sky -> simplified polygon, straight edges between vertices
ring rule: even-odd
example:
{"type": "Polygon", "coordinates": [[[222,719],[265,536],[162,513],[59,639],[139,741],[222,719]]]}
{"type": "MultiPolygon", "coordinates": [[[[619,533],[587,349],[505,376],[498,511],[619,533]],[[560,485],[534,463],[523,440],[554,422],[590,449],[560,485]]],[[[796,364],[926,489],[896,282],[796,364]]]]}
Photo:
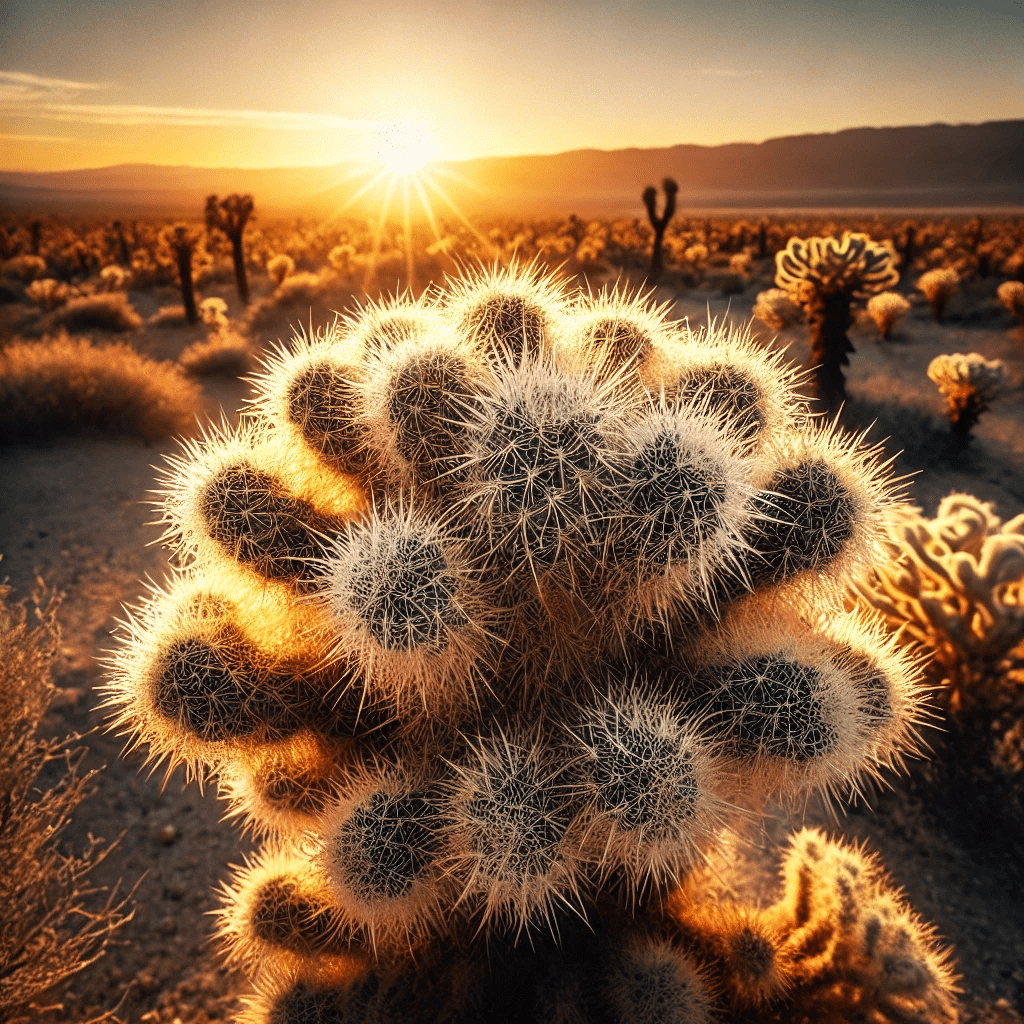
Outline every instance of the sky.
{"type": "Polygon", "coordinates": [[[595,0],[491,2],[487,0],[248,0],[243,4],[204,0],[0,0],[0,170],[58,170],[138,162],[213,167],[301,166],[371,159],[393,126],[412,123],[438,159],[700,143],[710,145],[864,126],[976,122],[1024,117],[1024,0],[975,0],[971,2],[876,0],[595,0]]]}

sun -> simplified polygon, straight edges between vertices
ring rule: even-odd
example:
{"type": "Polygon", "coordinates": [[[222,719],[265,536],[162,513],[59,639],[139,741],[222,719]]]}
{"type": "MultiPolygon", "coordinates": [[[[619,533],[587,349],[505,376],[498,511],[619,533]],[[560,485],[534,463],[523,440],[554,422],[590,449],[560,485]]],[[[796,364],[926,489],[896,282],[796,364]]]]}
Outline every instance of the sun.
{"type": "Polygon", "coordinates": [[[378,129],[373,147],[374,157],[395,174],[416,174],[429,162],[436,158],[436,140],[428,125],[420,121],[406,120],[389,122],[378,129]]]}

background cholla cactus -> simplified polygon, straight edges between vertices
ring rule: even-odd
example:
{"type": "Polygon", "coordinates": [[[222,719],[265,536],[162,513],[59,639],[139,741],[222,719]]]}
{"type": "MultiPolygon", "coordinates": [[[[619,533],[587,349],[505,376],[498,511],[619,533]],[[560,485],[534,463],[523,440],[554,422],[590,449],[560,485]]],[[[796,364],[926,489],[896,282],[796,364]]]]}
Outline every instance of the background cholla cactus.
{"type": "Polygon", "coordinates": [[[197,323],[198,313],[196,304],[192,263],[195,249],[200,237],[197,230],[184,223],[179,223],[165,229],[161,234],[161,241],[172,253],[176,263],[186,319],[191,324],[197,323]]]}
{"type": "Polygon", "coordinates": [[[868,574],[853,583],[857,598],[882,614],[890,630],[904,643],[921,645],[932,656],[928,672],[943,686],[943,699],[954,711],[975,698],[982,680],[998,676],[1013,668],[1008,660],[1024,639],[1024,513],[1004,524],[989,505],[968,494],[951,494],[940,503],[935,519],[923,518],[919,509],[907,508],[894,515],[885,544],[888,557],[876,563],[868,574]]]}
{"type": "Polygon", "coordinates": [[[926,272],[918,279],[917,287],[925,296],[931,306],[936,320],[941,322],[950,299],[957,293],[959,286],[959,276],[955,270],[949,267],[941,267],[926,272]]]}
{"type": "MultiPolygon", "coordinates": [[[[730,828],[769,799],[846,794],[914,748],[921,698],[914,660],[866,618],[841,611],[846,576],[871,564],[894,488],[873,453],[836,428],[815,426],[794,390],[795,375],[740,332],[714,326],[695,334],[640,296],[567,294],[556,281],[515,265],[466,278],[420,301],[371,305],[314,337],[301,336],[267,362],[242,427],[214,429],[172,461],[160,502],[166,535],[184,568],[129,621],[108,685],[118,724],[159,758],[217,778],[234,814],[266,844],[226,890],[221,932],[230,954],[253,975],[257,991],[248,1019],[281,1024],[347,1015],[377,1021],[516,1019],[707,1021],[718,996],[707,982],[716,954],[684,955],[677,927],[659,935],[656,908],[730,828]]],[[[870,987],[878,966],[869,953],[844,970],[870,987]]]]}
{"type": "Polygon", "coordinates": [[[997,294],[1000,301],[1010,314],[1018,319],[1024,320],[1024,283],[1017,281],[1006,281],[999,285],[997,294]]]}
{"type": "Polygon", "coordinates": [[[991,825],[1019,850],[1024,842],[1019,828],[1024,804],[1024,513],[1004,523],[989,505],[968,494],[952,494],[941,502],[935,519],[922,518],[919,510],[907,509],[894,516],[884,548],[887,556],[851,586],[850,602],[880,612],[887,629],[901,644],[927,653],[926,671],[934,684],[937,699],[946,712],[946,733],[932,741],[943,746],[944,757],[928,767],[939,799],[948,800],[957,789],[971,810],[971,828],[977,827],[979,808],[993,818],[991,825]]]}
{"type": "Polygon", "coordinates": [[[209,297],[199,304],[199,315],[208,330],[207,340],[190,344],[179,357],[179,362],[190,375],[203,376],[217,373],[238,376],[246,372],[251,366],[252,355],[250,345],[245,337],[232,329],[227,314],[228,304],[220,297],[209,297]]]}
{"type": "Polygon", "coordinates": [[[266,270],[268,275],[274,282],[276,286],[280,286],[285,279],[295,272],[295,264],[293,259],[286,254],[278,254],[269,259],[266,265],[266,270]]]}
{"type": "Polygon", "coordinates": [[[828,1021],[869,1020],[894,1024],[913,1021],[952,1024],[957,1020],[955,999],[956,987],[949,954],[936,940],[933,929],[918,918],[884,876],[876,860],[862,850],[831,840],[818,830],[805,829],[793,835],[782,868],[783,892],[778,902],[767,907],[703,900],[694,885],[685,887],[669,902],[668,917],[680,927],[687,950],[713,965],[714,982],[730,995],[735,1019],[752,1022],[779,1019],[778,1008],[785,1005],[785,1020],[828,1021]]]}
{"type": "Polygon", "coordinates": [[[896,286],[899,278],[891,245],[873,242],[867,234],[844,232],[842,239],[815,237],[805,239],[791,238],[785,249],[776,254],[776,284],[787,291],[795,302],[803,308],[810,328],[810,362],[815,372],[819,398],[829,407],[847,396],[842,368],[849,363],[848,355],[855,350],[847,334],[851,322],[851,302],[896,286]]]}
{"type": "Polygon", "coordinates": [[[883,292],[870,298],[867,303],[866,309],[869,316],[874,323],[882,339],[888,340],[897,321],[909,311],[911,307],[909,302],[901,295],[895,292],[883,292]]]}
{"type": "Polygon", "coordinates": [[[947,400],[947,414],[955,442],[962,447],[968,443],[971,431],[979,422],[981,414],[988,410],[990,403],[1003,393],[1007,385],[1005,365],[1000,360],[988,360],[976,353],[965,354],[955,353],[951,355],[941,355],[932,360],[927,369],[927,374],[947,400]]]}
{"type": "Polygon", "coordinates": [[[758,293],[753,310],[753,316],[774,331],[780,331],[802,320],[803,315],[800,308],[792,299],[789,292],[780,288],[773,288],[758,293]]]}

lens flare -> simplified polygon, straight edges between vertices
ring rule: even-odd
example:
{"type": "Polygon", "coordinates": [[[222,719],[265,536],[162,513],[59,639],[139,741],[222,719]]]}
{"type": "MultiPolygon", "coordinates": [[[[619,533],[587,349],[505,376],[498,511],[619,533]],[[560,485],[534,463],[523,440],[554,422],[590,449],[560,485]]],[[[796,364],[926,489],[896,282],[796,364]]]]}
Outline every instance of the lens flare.
{"type": "Polygon", "coordinates": [[[414,174],[420,171],[427,163],[436,158],[436,140],[428,125],[421,121],[407,120],[387,123],[378,130],[373,147],[374,156],[392,172],[400,174],[414,174]]]}

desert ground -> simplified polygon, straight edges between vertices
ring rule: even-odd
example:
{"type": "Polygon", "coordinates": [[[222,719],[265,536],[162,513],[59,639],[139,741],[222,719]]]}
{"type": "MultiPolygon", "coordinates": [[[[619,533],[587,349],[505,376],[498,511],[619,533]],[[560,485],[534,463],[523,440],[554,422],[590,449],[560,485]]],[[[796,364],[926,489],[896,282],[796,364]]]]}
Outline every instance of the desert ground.
{"type": "MultiPolygon", "coordinates": [[[[82,432],[75,435],[22,440],[0,449],[0,573],[25,597],[39,579],[64,594],[60,617],[63,633],[57,699],[43,725],[51,733],[77,732],[87,736],[89,767],[102,767],[94,792],[79,808],[64,841],[77,847],[91,834],[119,844],[98,871],[101,884],[135,887],[136,911],[105,957],[53,993],[50,1020],[84,1021],[115,1005],[118,1019],[133,1024],[193,1024],[232,1019],[246,992],[244,979],[222,965],[210,940],[216,888],[249,850],[248,842],[226,821],[213,791],[146,765],[145,751],[123,749],[123,739],[104,730],[102,659],[122,610],[169,570],[150,505],[155,469],[178,445],[82,432]]],[[[926,761],[918,761],[851,809],[809,805],[800,815],[777,813],[723,855],[723,884],[767,901],[773,892],[778,843],[794,824],[820,825],[875,850],[915,908],[953,946],[962,983],[963,1020],[1010,1024],[1024,1015],[1024,821],[1009,822],[972,787],[943,789],[926,761]]],[[[897,472],[912,475],[908,494],[929,516],[950,491],[968,491],[993,504],[1005,520],[1024,511],[1024,334],[994,298],[995,283],[974,281],[953,301],[943,324],[936,323],[920,294],[889,342],[879,342],[874,328],[860,322],[850,333],[856,348],[847,375],[850,398],[842,422],[870,431],[896,459],[897,472]],[[943,400],[924,372],[934,355],[976,352],[1007,366],[1011,387],[982,418],[969,449],[958,457],[947,453],[943,400]]],[[[712,288],[662,284],[657,298],[674,303],[672,315],[696,326],[713,317],[749,322],[757,291],[768,283],[754,281],[728,298],[712,288]]],[[[130,344],[153,359],[173,359],[204,334],[200,327],[144,328],[127,337],[130,344]]],[[[199,419],[235,418],[249,391],[242,379],[205,377],[199,419]]],[[[253,333],[257,349],[288,335],[289,320],[315,325],[331,320],[328,305],[318,302],[288,309],[253,333]]],[[[806,329],[799,325],[774,333],[755,324],[763,343],[783,347],[797,363],[806,359],[806,329]]],[[[144,319],[176,294],[169,288],[128,294],[144,319]]],[[[356,291],[331,297],[333,309],[355,300],[356,291]]],[[[937,757],[943,756],[943,734],[928,732],[937,757]]],[[[241,311],[228,286],[223,289],[232,318],[241,311]]]]}

